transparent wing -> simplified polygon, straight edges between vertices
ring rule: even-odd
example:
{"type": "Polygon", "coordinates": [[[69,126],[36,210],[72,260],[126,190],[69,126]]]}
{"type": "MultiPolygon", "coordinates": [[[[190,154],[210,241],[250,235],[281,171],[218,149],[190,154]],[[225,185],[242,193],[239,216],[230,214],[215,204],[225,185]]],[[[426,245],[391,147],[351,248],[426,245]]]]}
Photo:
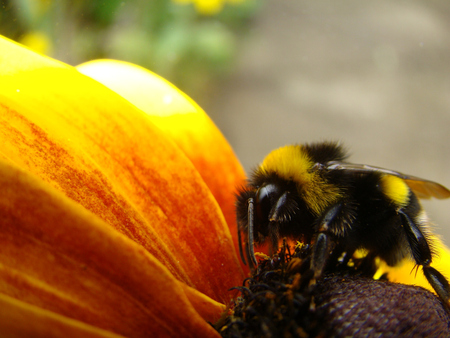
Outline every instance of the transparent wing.
{"type": "Polygon", "coordinates": [[[404,180],[418,198],[424,199],[428,199],[432,197],[439,199],[443,199],[450,198],[450,190],[438,183],[432,181],[409,175],[407,175],[387,169],[363,164],[356,164],[333,161],[331,161],[321,166],[321,169],[332,170],[347,170],[351,172],[360,172],[364,173],[375,172],[379,172],[384,174],[396,176],[404,180]]]}

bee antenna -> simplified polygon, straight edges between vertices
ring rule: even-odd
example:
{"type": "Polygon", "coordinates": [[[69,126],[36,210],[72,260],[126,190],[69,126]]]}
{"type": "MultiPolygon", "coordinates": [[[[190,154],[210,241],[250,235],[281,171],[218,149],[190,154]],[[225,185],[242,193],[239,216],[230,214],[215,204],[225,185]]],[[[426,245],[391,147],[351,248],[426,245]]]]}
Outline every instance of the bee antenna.
{"type": "Polygon", "coordinates": [[[258,266],[254,252],[254,203],[253,198],[249,198],[248,201],[248,236],[246,246],[247,256],[251,270],[253,270],[258,266]]]}

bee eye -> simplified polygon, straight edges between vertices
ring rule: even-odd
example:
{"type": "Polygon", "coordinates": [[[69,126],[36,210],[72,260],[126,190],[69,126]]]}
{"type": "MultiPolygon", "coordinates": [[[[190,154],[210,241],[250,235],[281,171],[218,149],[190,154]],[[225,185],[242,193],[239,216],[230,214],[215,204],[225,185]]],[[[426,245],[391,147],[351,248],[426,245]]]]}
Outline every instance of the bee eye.
{"type": "Polygon", "coordinates": [[[256,208],[256,216],[258,220],[264,222],[268,222],[269,214],[271,212],[272,206],[277,197],[280,193],[279,187],[274,184],[268,184],[260,187],[257,192],[255,204],[256,208]]]}

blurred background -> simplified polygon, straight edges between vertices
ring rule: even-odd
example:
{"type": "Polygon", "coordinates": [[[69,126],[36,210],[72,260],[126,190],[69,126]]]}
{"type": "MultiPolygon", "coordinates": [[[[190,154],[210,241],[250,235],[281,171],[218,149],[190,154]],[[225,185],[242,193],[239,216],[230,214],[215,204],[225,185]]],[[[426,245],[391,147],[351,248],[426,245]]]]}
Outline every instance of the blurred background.
{"type": "Polygon", "coordinates": [[[233,68],[239,48],[239,42],[246,34],[251,20],[258,12],[262,4],[261,0],[75,0],[68,1],[45,0],[0,0],[0,34],[26,45],[38,52],[45,54],[69,64],[76,65],[89,60],[103,58],[112,58],[128,61],[152,70],[177,85],[194,98],[205,102],[213,92],[218,82],[224,78],[233,68]]]}
{"type": "MultiPolygon", "coordinates": [[[[197,101],[208,113],[227,137],[247,171],[255,167],[270,150],[286,144],[339,139],[349,150],[353,162],[380,166],[436,181],[450,187],[450,2],[445,0],[420,1],[416,0],[403,1],[373,0],[363,1],[247,0],[168,0],[92,1],[0,0],[0,33],[45,54],[73,65],[95,58],[115,58],[139,64],[170,80],[197,101]]],[[[450,200],[433,200],[422,202],[436,225],[435,231],[442,234],[446,243],[450,245],[450,200]]]]}

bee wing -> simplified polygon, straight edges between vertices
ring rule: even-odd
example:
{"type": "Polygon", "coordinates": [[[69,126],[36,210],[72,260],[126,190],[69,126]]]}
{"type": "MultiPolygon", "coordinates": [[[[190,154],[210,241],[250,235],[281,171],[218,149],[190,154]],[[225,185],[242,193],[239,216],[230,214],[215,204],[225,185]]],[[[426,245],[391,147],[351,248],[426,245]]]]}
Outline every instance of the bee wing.
{"type": "Polygon", "coordinates": [[[404,179],[407,184],[411,188],[418,198],[427,199],[433,197],[439,199],[445,199],[450,197],[450,191],[444,186],[436,182],[431,181],[411,176],[407,176],[404,179]]]}
{"type": "Polygon", "coordinates": [[[445,199],[450,197],[450,190],[438,183],[428,180],[409,175],[407,175],[387,169],[363,164],[356,164],[332,161],[321,167],[322,169],[331,170],[347,170],[351,172],[359,172],[364,173],[375,172],[379,172],[384,174],[396,176],[404,180],[417,197],[423,199],[428,199],[432,197],[439,199],[445,199]]]}

